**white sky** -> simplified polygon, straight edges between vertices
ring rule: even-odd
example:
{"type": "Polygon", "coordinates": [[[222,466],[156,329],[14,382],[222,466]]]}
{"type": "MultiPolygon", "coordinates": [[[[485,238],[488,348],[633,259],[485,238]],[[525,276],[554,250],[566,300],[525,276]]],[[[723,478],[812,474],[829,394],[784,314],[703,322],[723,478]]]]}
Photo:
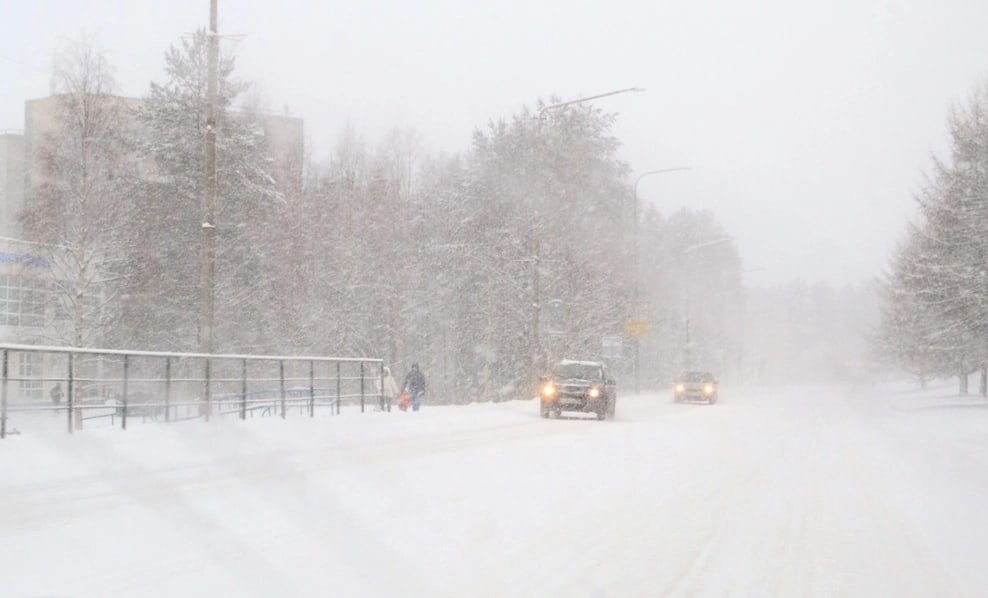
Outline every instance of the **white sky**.
{"type": "MultiPolygon", "coordinates": [[[[738,243],[752,284],[771,284],[795,279],[844,283],[877,275],[913,211],[912,196],[930,165],[930,154],[947,149],[945,118],[951,103],[962,102],[988,75],[988,12],[979,0],[789,2],[784,0],[639,2],[508,1],[495,3],[449,0],[315,3],[301,0],[220,2],[220,32],[245,36],[225,43],[238,53],[240,77],[255,81],[274,112],[286,107],[304,119],[315,157],[327,156],[347,120],[373,144],[395,125],[419,130],[432,151],[466,150],[473,128],[555,94],[565,101],[629,87],[646,87],[647,93],[619,95],[596,101],[598,107],[621,114],[615,131],[625,145],[623,156],[635,172],[689,165],[693,170],[643,179],[640,196],[667,211],[686,206],[713,210],[738,243]]],[[[163,53],[178,37],[208,23],[208,0],[128,1],[54,0],[42,3],[0,0],[0,129],[22,128],[24,99],[46,95],[52,50],[84,30],[95,36],[117,68],[124,94],[143,95],[150,80],[163,80],[163,53]]]]}
{"type": "Polygon", "coordinates": [[[21,432],[0,441],[0,585],[3,596],[161,596],[526,597],[736,596],[877,597],[983,596],[987,586],[988,454],[985,438],[988,410],[981,396],[957,397],[955,382],[923,392],[898,386],[767,388],[723,388],[716,406],[673,404],[669,393],[619,394],[615,421],[541,420],[535,400],[452,407],[425,406],[419,413],[363,413],[350,406],[340,415],[298,416],[145,425],[133,419],[125,432],[103,420],[88,420],[84,431],[66,434],[64,415],[12,413],[10,424],[21,432]]]}

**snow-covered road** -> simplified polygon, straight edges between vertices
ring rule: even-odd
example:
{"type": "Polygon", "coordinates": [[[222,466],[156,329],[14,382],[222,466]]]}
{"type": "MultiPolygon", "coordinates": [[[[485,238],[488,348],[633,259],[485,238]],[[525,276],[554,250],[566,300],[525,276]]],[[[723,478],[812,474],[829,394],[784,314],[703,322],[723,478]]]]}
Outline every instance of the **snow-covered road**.
{"type": "Polygon", "coordinates": [[[0,595],[164,596],[979,596],[988,588],[988,433],[988,404],[977,398],[939,398],[869,386],[853,388],[726,389],[715,406],[673,404],[666,393],[621,396],[616,421],[540,419],[534,402],[427,408],[418,413],[357,413],[323,417],[134,426],[128,430],[88,430],[77,435],[23,433],[0,442],[0,595]]]}

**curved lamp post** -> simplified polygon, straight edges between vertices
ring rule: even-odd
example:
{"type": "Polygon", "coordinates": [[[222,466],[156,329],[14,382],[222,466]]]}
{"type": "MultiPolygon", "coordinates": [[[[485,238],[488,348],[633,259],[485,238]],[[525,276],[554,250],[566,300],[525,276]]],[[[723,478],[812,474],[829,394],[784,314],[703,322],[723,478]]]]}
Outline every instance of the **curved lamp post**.
{"type": "Polygon", "coordinates": [[[731,237],[724,237],[717,239],[697,244],[690,246],[684,249],[682,253],[687,254],[699,249],[705,248],[710,246],[717,245],[733,241],[734,239],[731,237]]]}
{"type": "Polygon", "coordinates": [[[539,110],[538,119],[539,117],[540,123],[546,112],[550,110],[601,98],[628,92],[642,92],[647,91],[643,88],[633,87],[608,92],[591,96],[545,106],[539,110]]]}
{"type": "MultiPolygon", "coordinates": [[[[694,285],[692,273],[691,270],[684,287],[685,336],[684,353],[684,369],[688,370],[692,369],[692,347],[690,335],[691,311],[691,302],[694,285]]],[[[735,241],[732,237],[724,237],[713,240],[693,245],[684,249],[681,253],[684,257],[695,251],[722,244],[735,241]]]]}
{"type": "MultiPolygon", "coordinates": [[[[647,171],[637,177],[634,184],[633,227],[634,225],[634,257],[633,262],[635,270],[634,274],[635,284],[635,301],[641,305],[641,294],[640,242],[639,219],[639,206],[638,187],[642,179],[648,176],[678,171],[692,170],[687,166],[669,168],[647,171]]],[[[625,325],[635,330],[635,393],[640,395],[640,343],[641,337],[646,336],[649,328],[648,320],[640,316],[636,326],[625,325]]]]}
{"type": "MultiPolygon", "coordinates": [[[[541,306],[539,271],[539,263],[542,261],[538,236],[535,232],[533,223],[533,242],[535,246],[533,260],[533,312],[532,316],[533,344],[532,356],[533,362],[533,370],[537,370],[539,358],[542,352],[539,328],[541,324],[539,314],[541,306]]],[[[539,110],[537,128],[540,135],[546,113],[551,110],[623,93],[634,92],[644,92],[645,88],[634,87],[621,89],[544,106],[539,110]]]]}
{"type": "Polygon", "coordinates": [[[635,183],[635,192],[637,197],[637,191],[638,185],[642,179],[648,176],[653,175],[676,171],[691,170],[691,167],[687,166],[680,166],[682,167],[677,167],[655,170],[645,172],[638,176],[635,183]]]}

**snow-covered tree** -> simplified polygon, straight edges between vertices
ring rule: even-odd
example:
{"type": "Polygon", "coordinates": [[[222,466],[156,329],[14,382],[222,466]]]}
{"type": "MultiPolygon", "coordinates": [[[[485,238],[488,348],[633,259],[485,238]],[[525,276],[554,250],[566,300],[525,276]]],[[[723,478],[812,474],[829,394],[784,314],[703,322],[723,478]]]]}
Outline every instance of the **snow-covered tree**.
{"type": "Polygon", "coordinates": [[[56,336],[52,343],[91,346],[105,344],[112,336],[116,313],[114,307],[121,286],[126,232],[132,209],[129,180],[132,166],[129,144],[131,125],[125,100],[115,95],[116,85],[110,65],[92,40],[81,38],[58,53],[54,64],[51,84],[54,118],[33,158],[37,165],[30,196],[20,217],[29,238],[46,246],[51,267],[47,271],[55,307],[47,312],[52,317],[45,328],[56,336]]]}
{"type": "Polygon", "coordinates": [[[741,260],[733,240],[711,212],[682,209],[663,219],[653,210],[647,211],[642,226],[640,251],[643,268],[644,288],[649,310],[648,318],[654,325],[654,332],[642,342],[646,366],[642,370],[650,384],[666,383],[681,370],[696,368],[713,371],[727,380],[736,374],[740,357],[741,325],[743,314],[743,292],[741,260]]]}
{"type": "MultiPolygon", "coordinates": [[[[208,35],[201,29],[165,54],[165,83],[151,83],[150,94],[135,116],[143,129],[139,150],[145,166],[139,197],[141,216],[134,228],[141,251],[131,263],[132,284],[125,310],[138,346],[195,349],[201,311],[200,264],[203,188],[206,181],[205,141],[206,137],[208,35]]],[[[232,78],[234,59],[228,56],[220,58],[216,110],[217,197],[215,223],[216,231],[215,284],[215,350],[259,350],[278,334],[278,316],[269,309],[279,290],[273,274],[281,267],[271,258],[281,254],[271,249],[278,237],[270,225],[273,213],[283,205],[274,180],[261,123],[233,110],[233,102],[248,86],[232,78]]]]}
{"type": "Polygon", "coordinates": [[[882,316],[874,338],[876,356],[884,364],[910,373],[923,383],[932,376],[942,374],[945,351],[934,342],[935,336],[940,327],[940,320],[936,305],[925,301],[923,295],[929,281],[924,272],[930,265],[924,262],[923,240],[918,231],[913,231],[896,250],[891,260],[890,271],[881,281],[882,316]]]}
{"type": "MultiPolygon", "coordinates": [[[[621,218],[633,200],[626,180],[628,167],[616,157],[620,145],[611,132],[615,117],[585,104],[568,107],[542,111],[541,116],[527,109],[509,119],[490,122],[486,129],[476,131],[465,177],[439,213],[444,242],[455,249],[453,255],[476,256],[461,282],[474,281],[458,294],[466,337],[474,346],[470,360],[477,386],[493,393],[529,384],[550,359],[561,357],[599,357],[602,337],[620,333],[630,282],[621,260],[626,231],[621,218]],[[558,310],[566,314],[558,322],[551,319],[558,310]]],[[[446,268],[442,260],[431,267],[446,268]]],[[[437,256],[448,263],[450,256],[437,256]]]]}
{"type": "Polygon", "coordinates": [[[986,225],[988,221],[988,84],[975,89],[967,106],[953,108],[948,122],[952,146],[949,161],[934,160],[933,175],[917,197],[920,209],[920,220],[908,229],[908,238],[893,257],[890,272],[885,282],[884,320],[878,339],[877,349],[890,360],[919,376],[960,375],[961,392],[967,392],[967,375],[979,367],[983,373],[982,392],[986,392],[984,372],[988,357],[988,240],[986,225]]]}
{"type": "Polygon", "coordinates": [[[746,311],[742,363],[742,381],[798,384],[817,383],[850,383],[861,382],[875,374],[870,358],[866,341],[878,318],[877,293],[873,283],[865,282],[835,287],[825,283],[812,283],[797,280],[768,288],[751,288],[746,291],[745,304],[746,311]]]}

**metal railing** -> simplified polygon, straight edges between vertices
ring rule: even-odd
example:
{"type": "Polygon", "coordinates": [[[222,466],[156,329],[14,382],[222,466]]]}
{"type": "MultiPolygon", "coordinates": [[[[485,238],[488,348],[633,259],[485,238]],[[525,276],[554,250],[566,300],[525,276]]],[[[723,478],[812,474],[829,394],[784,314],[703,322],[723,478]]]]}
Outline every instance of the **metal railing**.
{"type": "Polygon", "coordinates": [[[19,431],[10,424],[15,420],[34,425],[46,425],[64,415],[69,433],[82,429],[89,422],[126,428],[130,420],[170,422],[189,419],[236,416],[243,420],[256,414],[285,417],[294,411],[314,418],[318,408],[338,416],[343,406],[358,406],[363,413],[369,404],[390,410],[390,399],[381,395],[383,368],[382,359],[303,356],[279,356],[136,351],[26,345],[0,343],[0,439],[19,431]]]}

